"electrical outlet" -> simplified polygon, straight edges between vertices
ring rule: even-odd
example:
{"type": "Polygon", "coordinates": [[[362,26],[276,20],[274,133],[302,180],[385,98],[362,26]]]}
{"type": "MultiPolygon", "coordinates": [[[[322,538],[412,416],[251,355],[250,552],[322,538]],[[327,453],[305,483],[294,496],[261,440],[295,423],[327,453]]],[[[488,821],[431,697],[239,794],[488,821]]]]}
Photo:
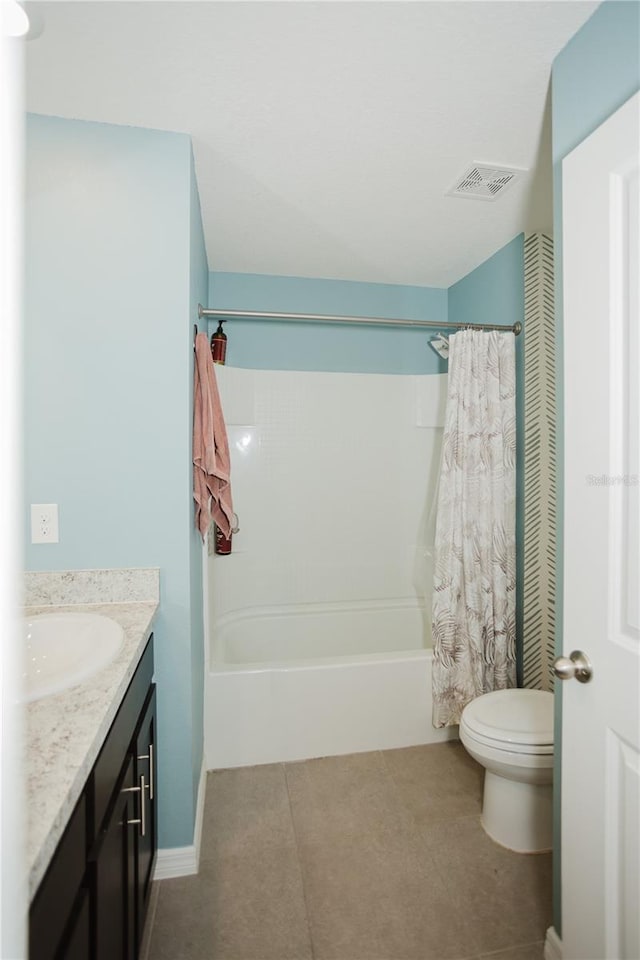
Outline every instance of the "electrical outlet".
{"type": "Polygon", "coordinates": [[[59,539],[58,528],[58,504],[31,504],[31,541],[33,544],[46,543],[58,543],[59,539]]]}

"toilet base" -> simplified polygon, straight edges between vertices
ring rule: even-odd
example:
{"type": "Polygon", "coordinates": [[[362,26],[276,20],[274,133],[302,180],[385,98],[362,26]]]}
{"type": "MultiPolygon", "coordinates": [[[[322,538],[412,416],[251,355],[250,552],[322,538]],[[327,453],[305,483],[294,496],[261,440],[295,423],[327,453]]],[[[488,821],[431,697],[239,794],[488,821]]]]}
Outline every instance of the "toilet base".
{"type": "Polygon", "coordinates": [[[552,849],[552,785],[527,783],[508,779],[485,769],[484,794],[482,816],[482,824],[486,832],[494,841],[511,850],[522,853],[546,852],[552,849]]]}

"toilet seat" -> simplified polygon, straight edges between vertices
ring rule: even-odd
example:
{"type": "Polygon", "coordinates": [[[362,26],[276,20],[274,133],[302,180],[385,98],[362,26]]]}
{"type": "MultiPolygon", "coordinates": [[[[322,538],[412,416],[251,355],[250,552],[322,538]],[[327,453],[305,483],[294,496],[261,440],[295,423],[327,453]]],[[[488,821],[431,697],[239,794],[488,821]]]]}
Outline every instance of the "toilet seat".
{"type": "Polygon", "coordinates": [[[544,691],[521,689],[507,689],[483,695],[466,706],[461,717],[460,730],[478,744],[497,750],[501,749],[516,754],[534,754],[541,755],[553,753],[553,694],[544,691]]]}

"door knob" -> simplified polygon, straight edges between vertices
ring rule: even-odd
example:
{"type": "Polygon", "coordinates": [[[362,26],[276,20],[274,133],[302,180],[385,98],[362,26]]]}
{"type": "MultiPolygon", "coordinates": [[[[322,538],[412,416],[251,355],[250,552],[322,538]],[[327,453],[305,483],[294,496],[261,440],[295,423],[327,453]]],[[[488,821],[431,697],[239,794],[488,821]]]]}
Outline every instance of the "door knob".
{"type": "Polygon", "coordinates": [[[561,680],[566,680],[574,678],[583,683],[587,683],[592,679],[593,671],[591,663],[587,656],[582,651],[578,650],[572,652],[569,657],[558,657],[554,662],[553,667],[555,675],[561,680]]]}

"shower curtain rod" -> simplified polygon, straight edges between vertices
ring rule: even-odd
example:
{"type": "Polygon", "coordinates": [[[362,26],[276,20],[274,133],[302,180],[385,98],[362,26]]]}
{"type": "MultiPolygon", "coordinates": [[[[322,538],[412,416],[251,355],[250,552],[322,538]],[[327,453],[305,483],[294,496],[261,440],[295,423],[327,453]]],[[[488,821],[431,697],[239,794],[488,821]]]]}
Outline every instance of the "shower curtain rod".
{"type": "Polygon", "coordinates": [[[516,336],[522,332],[522,325],[519,321],[512,325],[498,324],[476,324],[428,321],[392,318],[289,313],[258,311],[248,311],[216,309],[207,309],[198,303],[198,318],[216,317],[224,321],[231,319],[254,319],[277,320],[300,322],[332,322],[350,324],[361,324],[441,329],[467,329],[512,331],[516,336]]]}

